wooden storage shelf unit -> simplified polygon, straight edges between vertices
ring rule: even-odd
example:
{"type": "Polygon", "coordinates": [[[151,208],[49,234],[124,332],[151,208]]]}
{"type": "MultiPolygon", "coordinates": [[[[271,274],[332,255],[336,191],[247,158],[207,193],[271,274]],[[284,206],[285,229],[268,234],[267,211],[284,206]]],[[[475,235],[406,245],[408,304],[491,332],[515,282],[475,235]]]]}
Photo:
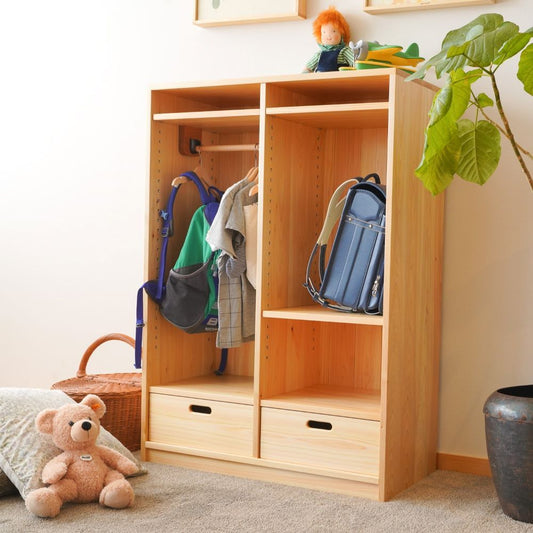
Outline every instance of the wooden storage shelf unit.
{"type": "MultiPolygon", "coordinates": [[[[149,460],[387,500],[435,469],[437,421],[443,198],[430,196],[413,174],[423,146],[423,131],[435,89],[421,81],[405,83],[405,74],[393,68],[214,82],[153,90],[146,265],[147,279],[155,279],[161,243],[158,210],[165,205],[173,177],[197,167],[203,178],[223,191],[246,175],[252,165],[259,165],[255,340],[230,349],[225,375],[214,376],[220,357],[215,334],[188,335],[164,321],[153,301],[145,301],[146,324],[143,348],[143,458],[149,460]],[[387,186],[387,211],[384,304],[384,316],[339,313],[314,304],[303,285],[308,257],[319,233],[331,194],[342,181],[376,171],[387,186]],[[202,146],[258,144],[257,152],[202,152],[201,158],[185,150],[190,136],[199,140],[202,146]]],[[[177,195],[175,231],[169,246],[169,268],[175,261],[193,213],[200,201],[195,186],[184,184],[177,195]]]]}

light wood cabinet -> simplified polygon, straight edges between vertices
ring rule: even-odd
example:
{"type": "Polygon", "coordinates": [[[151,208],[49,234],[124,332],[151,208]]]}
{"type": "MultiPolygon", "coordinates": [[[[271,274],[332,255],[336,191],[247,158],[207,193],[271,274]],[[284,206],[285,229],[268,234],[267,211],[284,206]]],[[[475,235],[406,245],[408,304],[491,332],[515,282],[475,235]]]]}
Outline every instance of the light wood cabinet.
{"type": "MultiPolygon", "coordinates": [[[[161,241],[158,210],[165,205],[174,176],[197,167],[205,179],[223,190],[243,178],[252,165],[259,165],[258,237],[255,341],[230,349],[225,375],[214,375],[220,356],[215,334],[186,334],[165,321],[154,302],[146,299],[143,351],[143,458],[148,460],[386,500],[436,469],[437,415],[441,289],[443,196],[432,197],[413,174],[422,153],[424,127],[435,89],[424,82],[405,82],[405,74],[392,68],[200,83],[151,91],[151,145],[146,250],[146,279],[156,278],[161,241]],[[319,233],[331,194],[343,180],[377,171],[387,186],[387,221],[383,317],[340,313],[315,305],[303,285],[308,257],[319,233]],[[258,150],[189,153],[190,138],[198,139],[202,146],[257,145],[258,150]]],[[[175,260],[200,197],[194,185],[184,184],[177,195],[175,231],[169,247],[169,267],[175,260]]]]}

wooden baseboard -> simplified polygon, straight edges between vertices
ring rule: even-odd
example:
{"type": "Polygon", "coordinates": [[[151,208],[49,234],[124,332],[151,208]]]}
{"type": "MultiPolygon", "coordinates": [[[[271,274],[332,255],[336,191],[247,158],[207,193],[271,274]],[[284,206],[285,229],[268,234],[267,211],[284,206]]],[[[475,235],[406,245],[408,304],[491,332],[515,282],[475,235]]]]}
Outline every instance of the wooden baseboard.
{"type": "Polygon", "coordinates": [[[473,457],[449,454],[441,453],[437,453],[437,468],[443,470],[449,470],[466,473],[491,477],[490,465],[488,459],[486,458],[473,457]]]}

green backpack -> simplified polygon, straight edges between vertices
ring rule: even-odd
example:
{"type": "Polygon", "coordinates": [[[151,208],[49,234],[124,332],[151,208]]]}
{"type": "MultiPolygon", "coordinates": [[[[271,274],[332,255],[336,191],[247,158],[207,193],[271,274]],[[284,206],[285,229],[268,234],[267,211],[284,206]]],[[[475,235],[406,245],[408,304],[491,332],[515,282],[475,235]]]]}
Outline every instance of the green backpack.
{"type": "Polygon", "coordinates": [[[175,265],[169,272],[166,285],[166,293],[160,305],[162,315],[173,324],[189,333],[197,333],[217,331],[218,327],[218,307],[217,303],[218,283],[218,270],[216,261],[221,251],[213,252],[206,240],[206,236],[211,224],[206,215],[206,205],[201,205],[193,215],[185,240],[175,265]]]}
{"type": "MultiPolygon", "coordinates": [[[[194,182],[199,190],[202,204],[193,214],[185,240],[175,265],[169,272],[164,284],[168,240],[173,231],[173,208],[176,195],[181,183],[173,184],[166,209],[159,211],[162,222],[161,234],[162,242],[159,264],[158,278],[144,283],[137,293],[137,312],[135,354],[135,368],[141,368],[142,329],[144,325],[143,312],[143,296],[144,290],[152,300],[159,304],[161,313],[172,324],[189,333],[213,332],[218,330],[218,276],[217,259],[220,251],[213,252],[206,240],[206,235],[217,212],[223,192],[213,187],[205,188],[202,182],[194,172],[186,172],[181,175],[194,182]]],[[[215,373],[222,373],[226,364],[227,350],[223,349],[220,369],[215,373]]]]}

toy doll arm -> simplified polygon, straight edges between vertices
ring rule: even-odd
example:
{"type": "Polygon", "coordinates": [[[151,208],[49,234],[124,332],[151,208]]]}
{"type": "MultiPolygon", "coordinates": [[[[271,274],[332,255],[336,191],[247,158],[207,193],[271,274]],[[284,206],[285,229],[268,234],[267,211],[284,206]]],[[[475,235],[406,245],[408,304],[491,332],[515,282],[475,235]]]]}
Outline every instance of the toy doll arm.
{"type": "Polygon", "coordinates": [[[41,478],[44,483],[51,484],[55,483],[62,479],[65,475],[71,462],[70,458],[64,454],[60,454],[48,462],[43,469],[41,476],[41,478]]]}
{"type": "Polygon", "coordinates": [[[120,472],[125,475],[130,475],[138,472],[138,468],[135,463],[123,455],[116,451],[108,447],[104,446],[97,446],[100,453],[100,456],[106,465],[120,472]]]}
{"type": "Polygon", "coordinates": [[[306,63],[305,68],[303,72],[315,72],[320,56],[320,51],[314,54],[310,60],[306,63]]]}
{"type": "Polygon", "coordinates": [[[345,46],[341,51],[339,55],[339,62],[345,63],[351,67],[354,66],[354,52],[351,47],[347,46],[345,46]]]}

